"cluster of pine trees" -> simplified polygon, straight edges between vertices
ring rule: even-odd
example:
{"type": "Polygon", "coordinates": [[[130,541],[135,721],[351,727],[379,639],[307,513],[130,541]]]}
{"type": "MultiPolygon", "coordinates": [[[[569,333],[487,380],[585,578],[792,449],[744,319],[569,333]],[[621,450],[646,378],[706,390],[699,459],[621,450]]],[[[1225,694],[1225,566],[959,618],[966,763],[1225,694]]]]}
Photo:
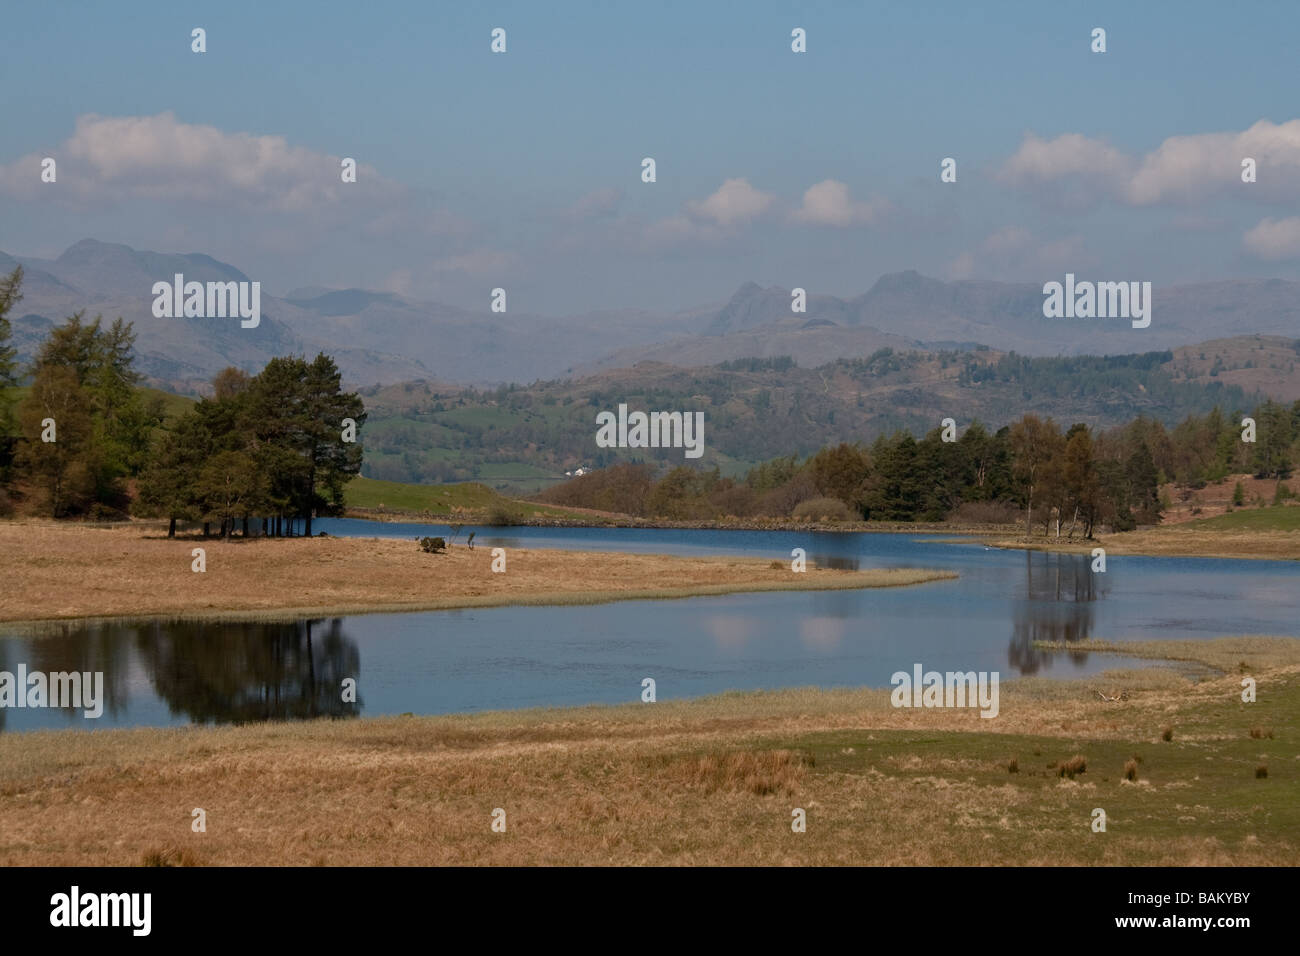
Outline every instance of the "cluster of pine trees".
{"type": "Polygon", "coordinates": [[[202,399],[166,428],[162,398],[145,398],[134,365],[134,332],[121,318],[105,329],[99,318],[87,323],[80,311],[52,331],[25,372],[17,367],[7,314],[20,298],[22,273],[20,268],[0,280],[0,509],[9,510],[15,497],[30,497],[34,506],[54,516],[124,517],[126,513],[169,518],[173,536],[178,521],[202,522],[206,534],[215,524],[224,537],[233,534],[238,523],[247,536],[250,520],[260,519],[263,533],[292,533],[297,518],[310,536],[312,516],[341,510],[344,485],[359,472],[363,455],[358,433],[366,417],[360,395],[343,392],[339,370],[329,356],[273,358],[257,376],[229,367],[213,379],[214,396],[202,399]],[[31,382],[21,400],[14,401],[25,379],[31,382]]]}
{"type": "Polygon", "coordinates": [[[1172,480],[1196,488],[1231,474],[1252,471],[1260,477],[1289,478],[1300,437],[1300,401],[1291,406],[1268,401],[1254,410],[1255,442],[1242,441],[1241,415],[1216,409],[1203,416],[1190,416],[1171,431],[1158,421],[1141,417],[1124,426],[1099,432],[1080,422],[1064,430],[1054,421],[1029,414],[994,433],[975,421],[953,441],[944,441],[941,427],[918,439],[903,430],[867,445],[846,443],[824,448],[802,461],[793,455],[764,462],[738,481],[713,471],[681,466],[658,478],[652,464],[621,464],[549,489],[539,497],[547,502],[677,520],[709,520],[721,517],[823,517],[891,521],[943,521],[955,516],[979,519],[1022,517],[1027,531],[1090,537],[1100,527],[1121,531],[1159,522],[1163,507],[1159,486],[1172,480]]]}
{"type": "Polygon", "coordinates": [[[48,512],[58,517],[83,513],[105,518],[125,511],[129,501],[127,481],[140,472],[149,454],[152,434],[162,419],[162,400],[146,400],[137,388],[139,376],[133,367],[134,336],[130,324],[119,319],[106,329],[99,318],[86,323],[80,311],[50,333],[25,375],[31,380],[24,398],[15,400],[22,373],[10,343],[9,310],[20,300],[21,268],[0,279],[0,508],[8,510],[17,485],[24,484],[44,491],[48,512]]]}

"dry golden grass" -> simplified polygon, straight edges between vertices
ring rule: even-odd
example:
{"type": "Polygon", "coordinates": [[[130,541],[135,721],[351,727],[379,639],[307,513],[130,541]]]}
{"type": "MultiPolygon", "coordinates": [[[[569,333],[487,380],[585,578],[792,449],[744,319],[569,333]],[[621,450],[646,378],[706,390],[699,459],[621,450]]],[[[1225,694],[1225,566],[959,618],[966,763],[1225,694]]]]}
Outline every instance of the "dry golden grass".
{"type": "Polygon", "coordinates": [[[986,543],[1000,548],[1089,553],[1093,548],[1103,547],[1109,555],[1188,556],[1272,560],[1300,560],[1300,532],[1268,529],[1209,530],[1190,524],[1176,524],[1101,536],[1092,541],[1059,539],[1037,535],[1032,538],[987,538],[986,543]]]}
{"type": "Polygon", "coordinates": [[[168,539],[158,529],[131,525],[103,529],[48,521],[0,522],[0,622],[98,617],[149,616],[306,616],[523,604],[566,604],[652,598],[670,598],[764,590],[814,590],[898,586],[957,576],[949,572],[904,569],[852,571],[813,568],[796,575],[785,562],[775,569],[766,559],[717,557],[690,558],[655,555],[508,549],[506,573],[491,573],[491,549],[458,546],[439,554],[423,554],[414,540],[337,538],[221,540],[168,539]],[[191,571],[191,550],[197,546],[206,549],[206,573],[191,571]]]}
{"type": "Polygon", "coordinates": [[[1300,661],[1294,641],[1237,640],[1184,643],[1184,657],[1209,646],[1206,664],[1243,654],[1262,689],[1260,705],[1237,704],[1237,674],[1195,682],[1163,669],[1126,670],[1098,678],[1130,692],[1124,703],[1102,703],[1093,693],[1093,681],[1016,680],[1002,683],[1000,717],[987,721],[972,710],[893,709],[886,690],[799,690],[609,707],[202,728],[0,734],[0,865],[722,864],[1293,865],[1300,861],[1300,817],[1294,744],[1247,736],[1257,713],[1288,727],[1300,698],[1300,661]],[[1100,805],[1108,811],[1108,833],[1091,833],[1091,812],[1100,805]],[[1180,729],[1178,743],[1159,743],[1160,729],[1174,722],[1180,729]],[[807,811],[807,833],[791,832],[793,809],[807,811]],[[1136,751],[1142,754],[1141,780],[1123,779],[1136,751]],[[191,832],[191,811],[206,810],[207,832],[191,832]],[[506,833],[490,829],[496,808],[506,811],[506,833]],[[1053,768],[1073,764],[1074,780],[1053,768]]]}

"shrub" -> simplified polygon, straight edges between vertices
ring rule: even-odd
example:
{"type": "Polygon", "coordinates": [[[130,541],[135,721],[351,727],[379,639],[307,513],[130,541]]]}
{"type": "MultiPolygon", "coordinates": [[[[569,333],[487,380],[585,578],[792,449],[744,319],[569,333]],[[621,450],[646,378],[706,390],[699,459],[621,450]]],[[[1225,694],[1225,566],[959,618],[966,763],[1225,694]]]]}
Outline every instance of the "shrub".
{"type": "Polygon", "coordinates": [[[1167,725],[1162,732],[1162,739],[1167,742],[1172,741],[1173,729],[1171,725],[1167,725]]]}
{"type": "Polygon", "coordinates": [[[1273,732],[1271,728],[1257,726],[1251,728],[1249,734],[1252,739],[1265,739],[1263,738],[1273,739],[1273,732]]]}
{"type": "Polygon", "coordinates": [[[1080,755],[1076,755],[1068,760],[1059,762],[1054,766],[1060,777],[1068,777],[1072,779],[1077,775],[1086,772],[1086,759],[1080,755]]]}
{"type": "Polygon", "coordinates": [[[1245,492],[1242,484],[1239,480],[1235,485],[1232,497],[1232,504],[1236,507],[1242,507],[1245,503],[1245,492]]]}
{"type": "Polygon", "coordinates": [[[443,537],[427,537],[419,538],[420,549],[426,553],[438,553],[446,549],[446,543],[443,537]]]}
{"type": "Polygon", "coordinates": [[[1137,779],[1138,764],[1136,759],[1129,759],[1124,766],[1124,778],[1135,783],[1137,779]]]}
{"type": "Polygon", "coordinates": [[[493,505],[488,511],[486,522],[489,526],[509,526],[519,523],[520,515],[505,504],[499,503],[493,505]]]}
{"type": "Polygon", "coordinates": [[[796,519],[843,521],[851,520],[851,514],[847,505],[841,500],[834,498],[816,497],[801,502],[793,508],[792,516],[796,519]]]}
{"type": "Polygon", "coordinates": [[[1255,778],[1260,779],[1267,778],[1268,772],[1266,764],[1259,764],[1256,768],[1255,773],[1255,778]]]}
{"type": "Polygon", "coordinates": [[[1008,764],[1007,769],[1009,773],[1019,773],[1018,758],[1012,758],[1008,764]]]}

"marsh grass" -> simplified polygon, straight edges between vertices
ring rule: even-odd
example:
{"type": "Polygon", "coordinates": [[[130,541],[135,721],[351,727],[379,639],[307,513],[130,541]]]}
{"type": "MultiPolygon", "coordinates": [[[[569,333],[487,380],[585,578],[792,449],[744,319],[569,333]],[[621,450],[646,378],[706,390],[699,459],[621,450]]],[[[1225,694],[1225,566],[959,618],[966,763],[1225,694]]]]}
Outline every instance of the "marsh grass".
{"type": "MultiPolygon", "coordinates": [[[[1232,638],[1216,641],[1160,642],[1188,659],[1231,660],[1234,673],[1197,680],[1164,667],[1108,672],[1104,686],[1129,690],[1129,700],[1115,706],[1096,700],[1092,679],[1054,682],[1038,678],[1004,682],[998,719],[981,719],[976,710],[892,708],[888,689],[798,689],[620,706],[224,727],[32,732],[0,735],[0,864],[140,865],[150,853],[164,862],[186,847],[199,865],[578,864],[1294,865],[1300,862],[1300,764],[1284,741],[1248,736],[1252,726],[1293,726],[1300,718],[1300,652],[1292,639],[1232,638]],[[1076,757],[1092,768],[1121,767],[1144,751],[1139,782],[1052,770],[1076,757]],[[1259,702],[1243,705],[1235,666],[1244,659],[1261,682],[1259,702]],[[1091,809],[1103,804],[1113,824],[1103,841],[1089,833],[1091,809]],[[208,833],[191,835],[189,810],[198,805],[207,810],[208,833]],[[492,808],[508,810],[509,833],[490,832],[492,808]],[[791,808],[808,809],[807,833],[791,833],[791,808]],[[1009,774],[1008,753],[1044,755],[1009,774]],[[1151,749],[1162,727],[1177,725],[1178,740],[1151,749]],[[1271,765],[1266,787],[1252,775],[1271,765]]],[[[1123,653],[1154,649],[1133,643],[1123,653]]]]}

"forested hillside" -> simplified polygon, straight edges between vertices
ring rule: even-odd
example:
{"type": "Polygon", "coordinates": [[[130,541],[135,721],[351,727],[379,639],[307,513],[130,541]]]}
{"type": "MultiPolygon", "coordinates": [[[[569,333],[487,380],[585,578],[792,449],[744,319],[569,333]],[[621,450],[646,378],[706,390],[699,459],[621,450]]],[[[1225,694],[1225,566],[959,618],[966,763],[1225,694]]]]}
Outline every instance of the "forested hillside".
{"type": "MultiPolygon", "coordinates": [[[[1033,358],[988,350],[930,352],[883,349],[865,359],[848,359],[805,370],[786,358],[737,360],[706,368],[685,369],[650,363],[580,379],[477,391],[422,381],[362,391],[370,415],[364,474],[379,479],[418,482],[477,480],[520,491],[533,491],[579,467],[593,468],[635,459],[680,464],[681,450],[597,449],[594,440],[596,414],[625,402],[631,409],[705,412],[705,463],[735,477],[758,462],[789,454],[802,457],[839,442],[870,442],[903,428],[921,436],[950,416],[963,425],[977,418],[995,430],[1011,421],[1013,409],[1102,428],[1126,423],[1140,415],[1169,425],[1219,406],[1228,414],[1256,406],[1260,393],[1229,384],[1169,352],[1102,357],[1033,358]]],[[[1294,378],[1300,342],[1271,339],[1266,360],[1277,376],[1294,378]]]]}

